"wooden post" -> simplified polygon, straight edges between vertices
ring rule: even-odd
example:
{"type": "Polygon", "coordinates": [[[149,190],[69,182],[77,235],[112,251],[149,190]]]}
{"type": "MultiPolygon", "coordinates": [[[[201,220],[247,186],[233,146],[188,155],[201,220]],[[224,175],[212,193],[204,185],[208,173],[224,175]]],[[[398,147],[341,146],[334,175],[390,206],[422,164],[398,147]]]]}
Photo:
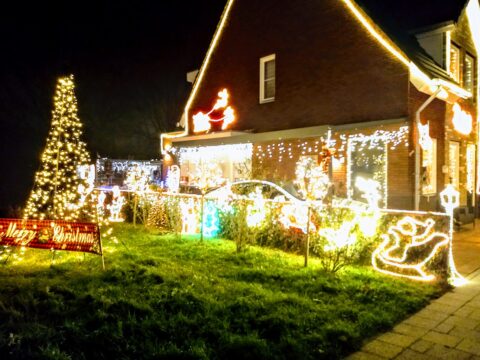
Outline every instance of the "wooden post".
{"type": "MultiPolygon", "coordinates": [[[[101,255],[102,265],[103,270],[105,270],[105,264],[103,250],[101,235],[100,228],[100,221],[98,211],[98,206],[97,204],[95,205],[96,213],[95,211],[97,226],[97,230],[99,241],[99,247],[101,255]]],[[[85,259],[85,252],[84,254],[84,261],[85,259]]]]}
{"type": "Polygon", "coordinates": [[[310,210],[311,212],[310,204],[308,204],[307,213],[307,226],[306,233],[305,248],[305,252],[304,267],[307,267],[308,265],[309,251],[309,245],[310,241],[309,237],[310,233],[310,210]]]}
{"type": "Polygon", "coordinates": [[[205,193],[202,189],[201,200],[201,207],[200,212],[201,212],[200,216],[201,220],[201,228],[200,241],[203,242],[203,231],[204,213],[204,195],[205,193]]]}
{"type": "Polygon", "coordinates": [[[102,268],[105,272],[105,267],[104,254],[103,250],[102,241],[101,237],[100,230],[98,230],[99,238],[99,247],[101,255],[102,264],[102,268]]]}
{"type": "Polygon", "coordinates": [[[133,225],[136,226],[137,209],[138,201],[138,196],[135,192],[134,197],[134,201],[133,218],[133,225]]]}

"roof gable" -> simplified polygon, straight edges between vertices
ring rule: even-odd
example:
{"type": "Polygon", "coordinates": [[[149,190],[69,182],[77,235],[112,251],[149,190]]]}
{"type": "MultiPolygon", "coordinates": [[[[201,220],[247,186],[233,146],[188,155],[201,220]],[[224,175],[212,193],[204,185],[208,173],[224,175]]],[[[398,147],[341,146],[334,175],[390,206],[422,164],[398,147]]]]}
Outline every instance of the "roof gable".
{"type": "Polygon", "coordinates": [[[421,46],[415,37],[413,32],[418,29],[430,27],[436,24],[452,22],[456,22],[459,18],[468,1],[464,0],[404,0],[400,1],[396,0],[355,0],[365,12],[418,67],[432,78],[439,78],[453,83],[454,81],[447,71],[430,56],[421,46]]]}
{"type": "Polygon", "coordinates": [[[467,4],[468,0],[373,0],[358,0],[357,3],[373,18],[377,21],[387,22],[406,32],[436,24],[452,21],[457,21],[461,13],[467,4]]]}

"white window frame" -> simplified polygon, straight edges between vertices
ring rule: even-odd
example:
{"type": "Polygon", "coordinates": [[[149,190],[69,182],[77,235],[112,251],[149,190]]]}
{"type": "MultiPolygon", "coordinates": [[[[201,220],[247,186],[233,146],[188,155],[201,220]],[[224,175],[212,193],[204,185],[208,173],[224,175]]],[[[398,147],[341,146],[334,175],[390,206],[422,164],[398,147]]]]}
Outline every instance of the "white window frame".
{"type": "Polygon", "coordinates": [[[449,141],[449,168],[448,175],[449,179],[448,183],[451,183],[459,191],[460,179],[460,142],[456,141],[449,141]]]}
{"type": "MultiPolygon", "coordinates": [[[[466,187],[467,191],[472,193],[474,195],[475,193],[476,168],[475,163],[476,165],[476,151],[477,153],[476,145],[472,143],[468,143],[466,149],[466,187]]],[[[471,196],[473,200],[475,200],[475,196],[471,196]]]]}
{"type": "MultiPolygon", "coordinates": [[[[270,62],[268,61],[276,60],[276,54],[272,54],[267,56],[260,58],[260,75],[259,96],[259,101],[261,104],[264,103],[273,102],[275,99],[275,95],[274,97],[266,98],[265,95],[265,81],[269,79],[265,79],[265,63],[270,62]]],[[[275,86],[276,78],[276,65],[275,67],[275,75],[273,79],[275,86]]]]}
{"type": "Polygon", "coordinates": [[[460,84],[461,76],[461,52],[460,47],[453,43],[450,43],[449,50],[448,48],[449,54],[449,56],[448,71],[454,79],[456,81],[460,84]],[[453,50],[457,52],[457,62],[458,62],[456,71],[454,73],[452,70],[452,64],[451,51],[453,50]]]}
{"type": "Polygon", "coordinates": [[[463,87],[468,91],[473,93],[474,88],[475,72],[476,64],[475,57],[469,54],[470,53],[465,53],[464,62],[464,67],[463,72],[464,70],[463,79],[463,87]],[[466,87],[466,78],[467,80],[466,71],[466,66],[467,60],[471,60],[472,62],[471,66],[472,66],[471,72],[470,87],[466,87]]]}
{"type": "Polygon", "coordinates": [[[430,188],[424,184],[422,186],[422,195],[432,195],[437,193],[437,139],[432,138],[431,148],[427,150],[422,150],[422,167],[427,166],[430,161],[430,171],[429,175],[430,183],[430,188]]]}

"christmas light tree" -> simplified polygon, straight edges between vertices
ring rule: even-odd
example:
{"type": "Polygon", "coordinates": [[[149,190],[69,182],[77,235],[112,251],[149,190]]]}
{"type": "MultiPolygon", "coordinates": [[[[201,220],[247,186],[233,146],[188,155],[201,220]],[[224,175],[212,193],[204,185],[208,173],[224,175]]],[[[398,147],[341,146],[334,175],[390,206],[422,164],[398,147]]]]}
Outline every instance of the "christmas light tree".
{"type": "Polygon", "coordinates": [[[45,148],[41,158],[40,168],[36,174],[33,188],[24,211],[24,219],[58,219],[74,221],[83,219],[92,220],[90,212],[85,209],[90,201],[85,201],[86,196],[83,191],[89,187],[86,179],[82,179],[79,169],[90,163],[90,157],[85,144],[81,139],[82,131],[82,124],[77,114],[77,102],[74,92],[74,79],[72,75],[58,79],[54,100],[54,108],[52,112],[52,121],[45,148]]]}

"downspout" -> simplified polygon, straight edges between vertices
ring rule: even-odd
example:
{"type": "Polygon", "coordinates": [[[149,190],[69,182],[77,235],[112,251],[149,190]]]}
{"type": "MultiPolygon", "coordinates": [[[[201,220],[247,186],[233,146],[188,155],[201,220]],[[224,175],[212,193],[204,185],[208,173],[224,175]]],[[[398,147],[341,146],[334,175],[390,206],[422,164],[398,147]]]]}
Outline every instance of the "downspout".
{"type": "Polygon", "coordinates": [[[420,139],[419,135],[420,115],[423,110],[433,101],[442,90],[441,86],[437,86],[436,90],[417,110],[415,114],[415,124],[416,128],[417,138],[415,142],[415,210],[418,211],[420,203],[420,195],[421,191],[420,176],[421,162],[420,151],[421,149],[419,141],[420,139]]]}

